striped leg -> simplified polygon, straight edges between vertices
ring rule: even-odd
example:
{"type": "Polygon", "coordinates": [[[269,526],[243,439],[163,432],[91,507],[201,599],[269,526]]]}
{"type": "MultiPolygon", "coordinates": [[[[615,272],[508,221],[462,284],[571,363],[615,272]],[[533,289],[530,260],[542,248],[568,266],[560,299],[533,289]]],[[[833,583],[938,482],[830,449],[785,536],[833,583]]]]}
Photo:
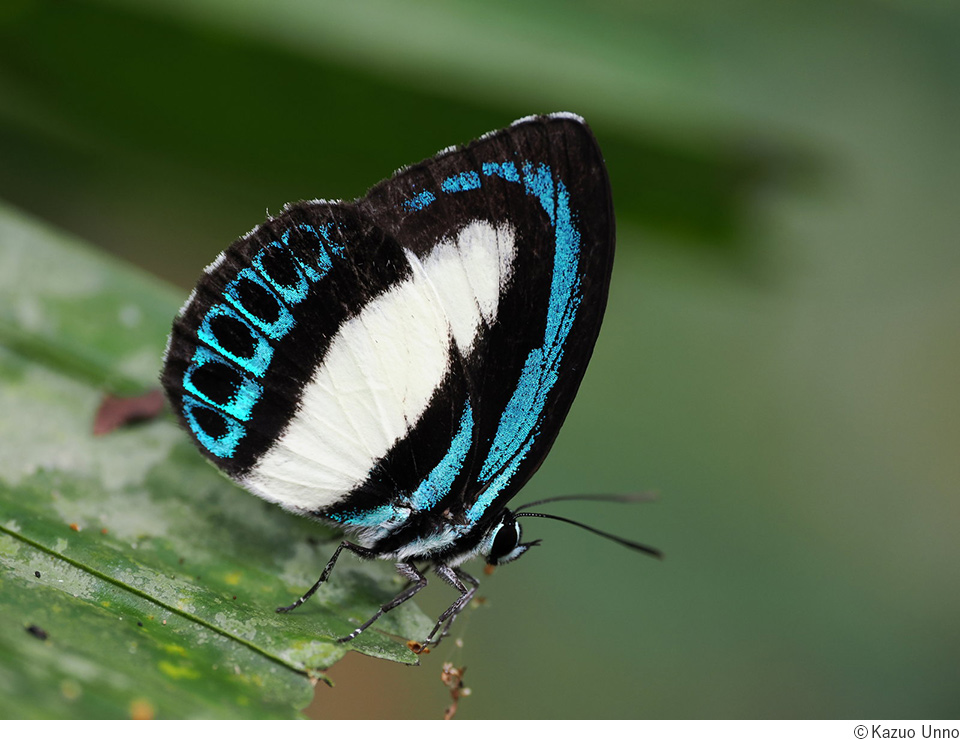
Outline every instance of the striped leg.
{"type": "Polygon", "coordinates": [[[348,549],[362,559],[368,559],[374,557],[373,553],[367,549],[347,541],[342,541],[328,562],[317,582],[302,596],[294,603],[288,606],[276,608],[276,613],[285,613],[293,610],[300,606],[313,596],[323,583],[327,580],[341,553],[344,549],[348,549]]]}
{"type": "Polygon", "coordinates": [[[339,639],[338,642],[342,643],[350,641],[358,636],[384,614],[400,605],[411,598],[418,592],[427,585],[428,581],[414,566],[406,563],[397,563],[396,568],[399,574],[408,579],[413,584],[386,604],[382,605],[372,617],[359,627],[345,637],[339,639]]]}
{"type": "Polygon", "coordinates": [[[438,644],[448,633],[455,619],[473,598],[479,586],[479,582],[469,574],[459,569],[455,569],[443,564],[436,564],[433,569],[441,579],[458,590],[461,595],[456,601],[441,614],[434,628],[422,645],[438,644]],[[434,636],[441,630],[439,637],[434,641],[434,636]],[[469,589],[462,581],[467,581],[470,585],[469,589]]]}

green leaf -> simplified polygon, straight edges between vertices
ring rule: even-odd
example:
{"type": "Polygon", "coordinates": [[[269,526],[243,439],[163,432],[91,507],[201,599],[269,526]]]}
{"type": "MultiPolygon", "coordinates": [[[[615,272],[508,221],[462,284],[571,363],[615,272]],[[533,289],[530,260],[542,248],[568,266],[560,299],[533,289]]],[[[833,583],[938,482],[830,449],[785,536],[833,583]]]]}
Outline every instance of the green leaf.
{"type": "MultiPolygon", "coordinates": [[[[167,328],[184,296],[151,278],[108,259],[0,205],[0,437],[0,568],[0,717],[291,717],[312,699],[312,683],[349,649],[335,642],[397,591],[400,585],[389,570],[343,558],[333,579],[307,604],[292,614],[276,614],[275,607],[293,602],[316,579],[336,543],[335,533],[287,514],[237,488],[201,458],[170,415],[96,438],[91,430],[104,390],[134,392],[155,387],[167,328]]],[[[404,663],[416,662],[405,644],[370,630],[349,648],[404,663]]],[[[431,624],[414,608],[405,607],[384,617],[383,631],[420,638],[431,624]]]]}

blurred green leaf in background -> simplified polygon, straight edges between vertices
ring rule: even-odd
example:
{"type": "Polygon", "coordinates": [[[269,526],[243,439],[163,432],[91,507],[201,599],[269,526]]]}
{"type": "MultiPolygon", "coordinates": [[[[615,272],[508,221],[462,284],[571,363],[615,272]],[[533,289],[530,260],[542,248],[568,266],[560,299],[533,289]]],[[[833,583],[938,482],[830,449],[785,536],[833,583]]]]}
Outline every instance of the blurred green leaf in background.
{"type": "MultiPolygon", "coordinates": [[[[169,321],[203,266],[236,237],[295,199],[356,197],[393,170],[531,113],[571,109],[588,119],[608,159],[618,219],[618,256],[607,319],[582,390],[552,454],[518,501],[551,495],[657,489],[659,502],[634,509],[573,503],[561,512],[666,550],[664,563],[647,562],[598,539],[545,521],[527,529],[545,545],[482,583],[487,604],[456,624],[464,646],[444,645],[416,668],[350,654],[329,672],[337,686],[318,685],[311,717],[439,717],[450,698],[438,679],[443,660],[469,667],[458,716],[482,718],[955,717],[960,686],[960,537],[960,257],[956,195],[960,190],[960,12],[939,0],[859,0],[855,2],[469,2],[146,0],[11,0],[0,7],[0,197],[15,207],[0,211],[0,340],[2,344],[1,561],[0,714],[30,716],[129,716],[132,701],[160,716],[292,716],[308,699],[309,683],[296,669],[327,669],[339,656],[328,637],[396,586],[386,571],[354,562],[312,612],[283,621],[269,610],[316,576],[330,533],[272,510],[216,476],[167,418],[95,440],[87,430],[102,390],[138,392],[154,382],[169,321]],[[172,288],[61,236],[70,232],[178,287],[172,288]],[[224,675],[201,695],[183,687],[216,664],[224,675]],[[153,666],[139,687],[124,684],[132,664],[153,666]],[[24,631],[34,621],[50,635],[43,641],[24,631]]],[[[374,634],[364,651],[403,660],[402,646],[374,634]]],[[[425,618],[404,606],[391,631],[414,633],[425,618]]],[[[440,584],[418,600],[429,615],[450,600],[440,584]]]]}

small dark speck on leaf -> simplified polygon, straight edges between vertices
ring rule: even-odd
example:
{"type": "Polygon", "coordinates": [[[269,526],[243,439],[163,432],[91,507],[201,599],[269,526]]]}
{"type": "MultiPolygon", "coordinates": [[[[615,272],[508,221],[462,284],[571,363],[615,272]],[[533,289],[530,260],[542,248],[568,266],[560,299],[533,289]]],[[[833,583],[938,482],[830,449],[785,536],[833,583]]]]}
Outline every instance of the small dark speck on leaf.
{"type": "Polygon", "coordinates": [[[138,627],[143,627],[143,625],[142,621],[138,621],[137,624],[138,627]]]}
{"type": "Polygon", "coordinates": [[[41,578],[41,574],[40,571],[34,571],[36,572],[34,574],[37,579],[41,578]]]}
{"type": "Polygon", "coordinates": [[[93,433],[98,436],[107,434],[119,428],[135,422],[148,420],[154,418],[162,411],[164,403],[163,392],[159,389],[155,389],[138,396],[123,398],[110,395],[105,395],[96,413],[93,426],[93,433]]]}
{"type": "Polygon", "coordinates": [[[48,637],[48,633],[37,625],[32,625],[32,624],[25,628],[28,633],[41,640],[46,640],[48,637]]]}

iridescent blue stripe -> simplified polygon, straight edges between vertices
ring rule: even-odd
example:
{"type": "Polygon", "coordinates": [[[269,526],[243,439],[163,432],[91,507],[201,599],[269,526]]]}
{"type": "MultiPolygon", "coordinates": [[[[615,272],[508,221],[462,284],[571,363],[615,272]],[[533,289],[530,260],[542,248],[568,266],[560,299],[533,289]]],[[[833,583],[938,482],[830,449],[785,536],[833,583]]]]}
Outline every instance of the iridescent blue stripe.
{"type": "Polygon", "coordinates": [[[335,513],[326,513],[325,516],[343,525],[374,529],[382,529],[384,535],[407,520],[413,511],[405,506],[390,504],[386,504],[362,511],[355,511],[341,514],[335,513]]]}
{"type": "Polygon", "coordinates": [[[533,444],[539,432],[539,422],[549,394],[557,381],[565,344],[580,302],[580,280],[578,274],[580,247],[580,235],[570,208],[568,191],[560,180],[555,183],[548,165],[523,162],[523,185],[528,194],[538,199],[555,229],[555,248],[552,280],[543,346],[529,353],[515,390],[505,408],[479,478],[487,487],[466,513],[468,521],[476,523],[508,484],[533,444]]]}
{"type": "MultiPolygon", "coordinates": [[[[574,321],[581,299],[579,274],[580,236],[565,184],[554,180],[551,168],[547,164],[524,161],[521,165],[522,175],[513,162],[484,162],[479,171],[485,176],[523,184],[526,194],[538,200],[555,231],[555,247],[551,285],[543,345],[530,351],[514,391],[504,410],[479,477],[479,482],[486,485],[484,491],[466,513],[469,525],[452,525],[439,534],[409,543],[405,550],[427,553],[447,546],[479,520],[506,487],[529,452],[539,433],[539,424],[550,393],[557,382],[565,345],[574,321]]],[[[409,509],[392,503],[354,516],[350,523],[360,526],[388,526],[409,516],[409,509]]],[[[477,171],[467,170],[444,181],[440,188],[450,193],[481,187],[481,181],[477,171]]],[[[414,497],[422,496],[422,501],[429,506],[439,500],[438,491],[449,490],[435,487],[430,477],[436,473],[439,480],[452,482],[456,475],[438,473],[441,463],[421,485],[414,497]]],[[[404,203],[409,210],[421,210],[436,199],[431,192],[424,191],[404,203]]],[[[462,436],[465,426],[464,421],[447,454],[455,459],[454,449],[459,445],[465,445],[464,458],[473,439],[462,436]]]]}
{"type": "Polygon", "coordinates": [[[421,483],[411,497],[411,504],[416,512],[431,509],[441,500],[450,493],[454,481],[459,474],[472,445],[474,423],[471,405],[468,400],[463,411],[458,430],[451,443],[446,454],[440,462],[421,483]]]}
{"type": "Polygon", "coordinates": [[[395,503],[382,505],[368,510],[328,515],[334,520],[350,526],[384,529],[384,535],[408,519],[411,514],[431,509],[449,494],[455,480],[460,473],[464,462],[472,446],[474,423],[471,404],[466,402],[458,428],[444,457],[424,479],[408,499],[399,496],[395,503]]]}

